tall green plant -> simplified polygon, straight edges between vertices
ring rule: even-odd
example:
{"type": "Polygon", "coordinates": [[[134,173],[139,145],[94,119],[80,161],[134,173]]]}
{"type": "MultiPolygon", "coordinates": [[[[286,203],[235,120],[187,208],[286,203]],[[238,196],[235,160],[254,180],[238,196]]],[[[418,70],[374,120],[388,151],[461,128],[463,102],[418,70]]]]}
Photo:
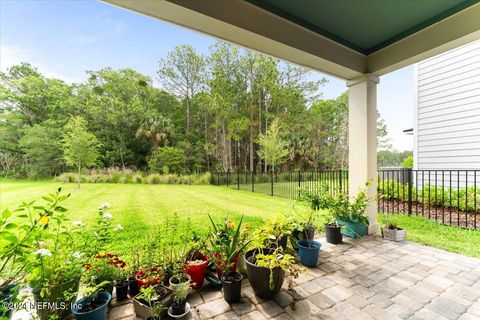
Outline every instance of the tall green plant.
{"type": "Polygon", "coordinates": [[[257,152],[260,158],[264,159],[268,165],[272,166],[272,170],[274,173],[276,166],[282,163],[289,153],[288,142],[281,137],[280,130],[280,124],[278,119],[275,119],[270,125],[266,133],[267,134],[260,134],[258,138],[258,144],[260,145],[261,149],[257,152]]]}
{"type": "Polygon", "coordinates": [[[81,171],[82,167],[90,167],[95,165],[99,155],[98,149],[100,145],[95,135],[87,131],[85,119],[79,116],[75,117],[72,117],[65,127],[65,132],[62,138],[62,145],[65,159],[68,164],[76,167],[78,173],[77,182],[77,187],[80,188],[81,176],[81,171]]]}

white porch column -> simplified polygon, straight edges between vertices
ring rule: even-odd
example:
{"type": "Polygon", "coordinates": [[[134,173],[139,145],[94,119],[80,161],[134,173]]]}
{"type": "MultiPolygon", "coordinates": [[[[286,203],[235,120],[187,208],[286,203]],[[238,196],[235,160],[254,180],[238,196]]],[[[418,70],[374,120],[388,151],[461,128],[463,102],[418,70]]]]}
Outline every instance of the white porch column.
{"type": "Polygon", "coordinates": [[[359,190],[363,189],[367,180],[370,180],[371,184],[368,188],[368,196],[371,200],[367,208],[367,214],[370,220],[369,234],[376,232],[378,228],[377,217],[377,203],[376,199],[377,191],[377,122],[377,96],[376,87],[379,82],[379,77],[372,74],[364,74],[366,75],[348,81],[347,85],[349,88],[349,193],[352,197],[357,194],[359,190]]]}

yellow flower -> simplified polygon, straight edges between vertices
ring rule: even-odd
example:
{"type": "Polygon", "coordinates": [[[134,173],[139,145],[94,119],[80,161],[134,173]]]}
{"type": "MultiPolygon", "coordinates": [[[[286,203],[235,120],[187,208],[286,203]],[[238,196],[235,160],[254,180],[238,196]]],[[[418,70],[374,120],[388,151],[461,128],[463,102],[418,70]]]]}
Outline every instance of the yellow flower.
{"type": "Polygon", "coordinates": [[[48,215],[44,215],[40,218],[39,222],[41,225],[45,225],[49,222],[49,218],[48,215]]]}
{"type": "Polygon", "coordinates": [[[227,221],[227,228],[229,229],[233,229],[235,226],[234,222],[230,219],[227,221]]]}

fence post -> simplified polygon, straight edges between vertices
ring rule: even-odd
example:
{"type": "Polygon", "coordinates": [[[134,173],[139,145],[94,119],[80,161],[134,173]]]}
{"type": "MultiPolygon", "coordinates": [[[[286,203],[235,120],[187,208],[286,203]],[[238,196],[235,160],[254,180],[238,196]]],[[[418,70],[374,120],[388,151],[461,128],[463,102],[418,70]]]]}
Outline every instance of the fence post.
{"type": "Polygon", "coordinates": [[[273,180],[274,176],[273,175],[273,170],[271,170],[271,196],[273,196],[273,182],[274,184],[273,180]]]}
{"type": "Polygon", "coordinates": [[[239,178],[240,172],[238,168],[237,171],[237,190],[240,190],[240,182],[239,178]]]}
{"type": "Polygon", "coordinates": [[[342,169],[339,169],[339,190],[340,194],[343,192],[342,179],[343,172],[342,169]]]}
{"type": "Polygon", "coordinates": [[[251,172],[252,180],[252,192],[254,192],[254,183],[255,175],[255,171],[253,171],[251,172]]]}
{"type": "Polygon", "coordinates": [[[412,174],[413,172],[411,168],[408,168],[407,171],[408,176],[407,176],[408,194],[408,215],[411,215],[412,213],[412,174]]]}

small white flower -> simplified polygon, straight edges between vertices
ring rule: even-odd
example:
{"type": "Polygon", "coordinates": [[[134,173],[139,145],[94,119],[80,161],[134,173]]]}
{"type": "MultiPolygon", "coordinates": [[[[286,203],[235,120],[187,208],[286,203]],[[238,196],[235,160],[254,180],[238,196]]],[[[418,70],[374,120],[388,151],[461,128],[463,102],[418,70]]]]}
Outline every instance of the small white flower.
{"type": "Polygon", "coordinates": [[[105,202],[106,203],[102,203],[99,208],[100,210],[104,210],[110,207],[111,205],[109,203],[105,202]]]}
{"type": "Polygon", "coordinates": [[[82,221],[73,221],[73,225],[79,227],[81,227],[85,225],[82,221]]]}
{"type": "Polygon", "coordinates": [[[74,252],[73,254],[73,258],[74,257],[78,259],[80,259],[84,254],[85,253],[78,252],[74,252]]]}
{"type": "Polygon", "coordinates": [[[43,256],[51,256],[52,254],[48,249],[42,248],[38,250],[35,253],[35,254],[43,256]]]}
{"type": "Polygon", "coordinates": [[[69,265],[71,264],[71,261],[66,261],[66,264],[69,265]]]}
{"type": "Polygon", "coordinates": [[[103,216],[104,219],[107,220],[112,219],[113,215],[112,217],[112,214],[108,213],[105,213],[103,216]]]}
{"type": "Polygon", "coordinates": [[[118,224],[114,229],[114,231],[119,231],[124,229],[122,225],[120,224],[118,224]]]}

